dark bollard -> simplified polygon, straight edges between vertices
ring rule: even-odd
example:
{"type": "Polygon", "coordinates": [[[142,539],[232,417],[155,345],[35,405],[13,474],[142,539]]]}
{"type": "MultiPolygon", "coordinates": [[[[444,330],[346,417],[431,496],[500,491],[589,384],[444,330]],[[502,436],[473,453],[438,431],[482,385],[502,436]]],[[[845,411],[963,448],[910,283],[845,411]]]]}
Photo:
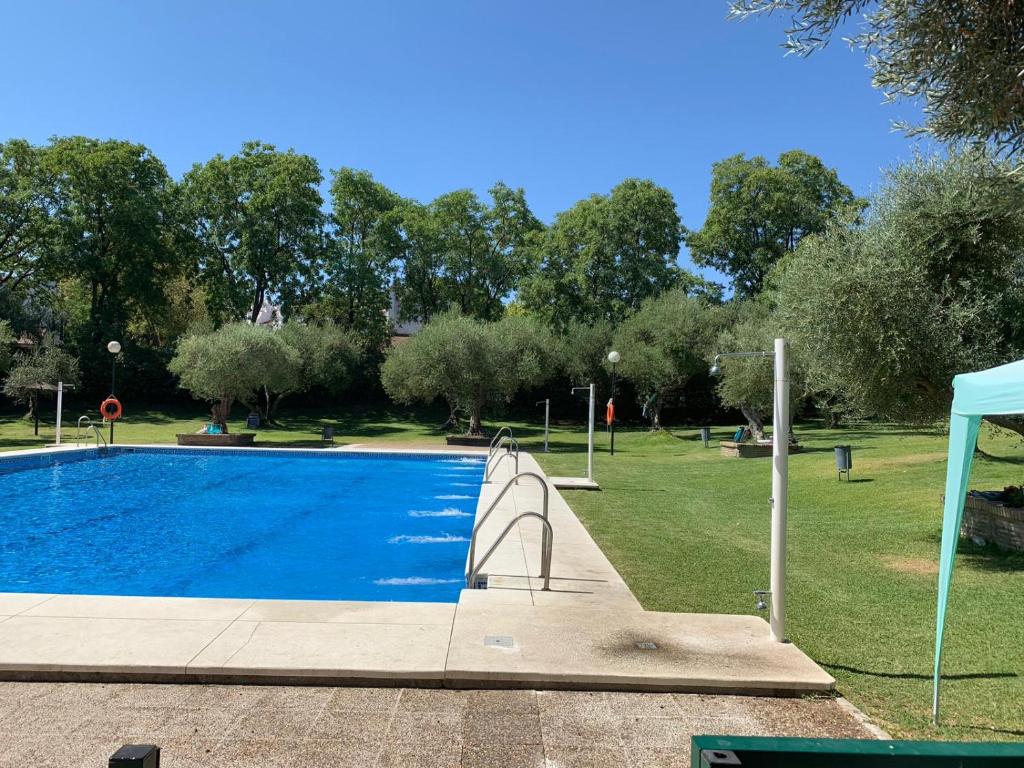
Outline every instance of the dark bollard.
{"type": "Polygon", "coordinates": [[[109,758],[108,768],[159,768],[160,760],[160,747],[153,745],[124,745],[109,758]]]}
{"type": "Polygon", "coordinates": [[[835,455],[836,468],[841,480],[843,473],[846,473],[846,479],[850,480],[850,472],[852,468],[852,450],[850,445],[838,445],[834,447],[835,455]]]}

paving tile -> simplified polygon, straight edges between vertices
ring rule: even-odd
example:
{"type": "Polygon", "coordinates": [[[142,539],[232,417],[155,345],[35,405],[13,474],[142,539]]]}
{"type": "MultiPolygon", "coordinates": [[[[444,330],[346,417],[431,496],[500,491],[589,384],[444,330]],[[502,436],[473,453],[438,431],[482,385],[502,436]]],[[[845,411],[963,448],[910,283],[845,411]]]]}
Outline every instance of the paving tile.
{"type": "Polygon", "coordinates": [[[547,768],[621,768],[627,764],[626,751],[619,747],[605,747],[597,746],[577,748],[557,746],[550,746],[546,744],[544,752],[547,768]]]}
{"type": "Polygon", "coordinates": [[[397,712],[433,712],[460,713],[466,710],[470,700],[466,692],[462,691],[439,689],[402,689],[397,706],[397,712]]]}
{"type": "Polygon", "coordinates": [[[311,731],[317,714],[296,707],[282,708],[258,706],[250,709],[235,722],[226,735],[229,739],[248,739],[269,738],[281,740],[300,740],[306,738],[311,731]]]}
{"type": "Polygon", "coordinates": [[[384,740],[389,743],[413,745],[423,744],[428,745],[461,744],[462,738],[461,724],[462,714],[438,712],[396,712],[390,721],[384,740]]]}
{"type": "Polygon", "coordinates": [[[539,714],[532,713],[469,712],[462,719],[462,737],[464,743],[481,744],[505,744],[509,745],[542,744],[539,714]]]}
{"type": "Polygon", "coordinates": [[[589,716],[582,714],[555,714],[542,712],[540,718],[543,741],[545,745],[564,747],[572,749],[580,749],[591,747],[613,748],[621,745],[618,719],[610,716],[589,716]]]}
{"type": "Polygon", "coordinates": [[[395,709],[402,691],[398,688],[372,688],[345,687],[341,688],[325,689],[331,691],[331,698],[327,705],[327,709],[381,712],[389,712],[395,709]]]}
{"type": "Polygon", "coordinates": [[[227,627],[229,622],[198,620],[152,620],[15,616],[0,624],[0,668],[18,670],[23,669],[76,671],[102,669],[113,672],[132,672],[142,668],[155,673],[181,673],[190,659],[227,627]]]}
{"type": "MultiPolygon", "coordinates": [[[[221,656],[204,661],[209,651],[199,655],[188,668],[193,672],[240,674],[272,674],[322,677],[326,675],[346,679],[361,678],[442,679],[450,634],[450,625],[260,622],[249,637],[240,639],[237,649],[226,659],[221,656]]],[[[6,624],[0,624],[0,639],[3,635],[6,624]]]]}
{"type": "Polygon", "coordinates": [[[256,600],[252,603],[239,618],[244,621],[316,623],[321,622],[371,624],[439,624],[449,626],[454,618],[455,605],[450,603],[415,603],[358,601],[256,600]]]}
{"type": "Polygon", "coordinates": [[[267,686],[233,685],[192,685],[184,687],[189,691],[184,703],[185,706],[203,708],[233,709],[237,711],[250,707],[259,705],[268,700],[275,691],[275,687],[267,686]]]}
{"type": "Polygon", "coordinates": [[[122,744],[113,744],[107,740],[68,739],[60,740],[32,736],[19,742],[14,749],[4,750],[0,757],[0,768],[25,768],[29,766],[59,766],[63,768],[90,768],[107,765],[109,758],[122,744]]]}
{"type": "Polygon", "coordinates": [[[636,747],[630,747],[626,749],[627,761],[625,765],[629,768],[691,768],[689,745],[684,747],[676,748],[636,747]]]}
{"type": "Polygon", "coordinates": [[[619,720],[619,732],[622,743],[627,747],[636,747],[679,748],[689,743],[693,721],[682,718],[660,717],[626,717],[619,720]]]}
{"type": "Polygon", "coordinates": [[[611,717],[614,713],[608,700],[602,692],[582,691],[539,691],[535,694],[539,710],[543,713],[578,714],[611,717]]]}
{"type": "Polygon", "coordinates": [[[478,744],[472,746],[464,745],[461,757],[461,768],[546,768],[543,746],[536,744],[478,744]]]}
{"type": "Polygon", "coordinates": [[[230,764],[227,760],[222,758],[223,752],[217,751],[222,740],[193,737],[180,737],[178,738],[164,738],[159,745],[161,749],[160,763],[162,768],[210,768],[217,765],[230,764]]]}
{"type": "Polygon", "coordinates": [[[539,712],[539,706],[536,692],[531,690],[471,690],[464,693],[467,710],[473,712],[493,712],[524,713],[539,712]]]}
{"type": "Polygon", "coordinates": [[[379,754],[375,768],[461,768],[462,744],[452,743],[450,744],[431,744],[389,745],[379,754]]]}
{"type": "Polygon", "coordinates": [[[309,736],[314,739],[330,740],[334,742],[366,747],[379,746],[387,733],[390,719],[387,713],[379,712],[362,712],[327,708],[315,717],[309,736]]]}
{"type": "Polygon", "coordinates": [[[48,600],[54,596],[50,594],[30,593],[0,593],[0,614],[5,616],[18,614],[48,600]]]}
{"type": "Polygon", "coordinates": [[[603,699],[613,714],[646,717],[667,717],[678,716],[682,714],[674,698],[669,694],[616,692],[604,693],[603,699]]]}
{"type": "Polygon", "coordinates": [[[30,616],[140,619],[211,620],[231,621],[237,618],[252,604],[253,600],[207,598],[151,597],[80,595],[64,595],[55,596],[24,611],[21,615],[30,616]]]}

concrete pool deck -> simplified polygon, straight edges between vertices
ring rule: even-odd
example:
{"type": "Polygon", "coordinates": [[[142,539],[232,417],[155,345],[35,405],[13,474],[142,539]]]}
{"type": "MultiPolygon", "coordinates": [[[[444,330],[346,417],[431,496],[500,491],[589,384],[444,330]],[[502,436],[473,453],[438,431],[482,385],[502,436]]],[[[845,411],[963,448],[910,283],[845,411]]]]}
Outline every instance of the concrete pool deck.
{"type": "MultiPolygon", "coordinates": [[[[560,495],[548,482],[549,517],[554,533],[551,591],[544,591],[538,578],[541,543],[540,523],[534,518],[519,522],[486,565],[488,589],[462,590],[458,604],[131,597],[0,593],[0,679],[283,683],[427,686],[456,688],[511,687],[795,695],[832,690],[835,681],[794,645],[771,642],[766,622],[755,616],[646,612],[560,495]]],[[[538,483],[524,480],[503,498],[481,530],[477,552],[481,556],[508,522],[524,511],[540,512],[543,492],[538,483]]],[[[478,517],[489,506],[513,473],[512,462],[503,460],[480,494],[478,517]]],[[[520,454],[520,470],[544,474],[532,456],[520,454]]],[[[370,450],[369,446],[348,446],[331,450],[370,450]]],[[[477,451],[433,451],[474,455],[477,451]]]]}

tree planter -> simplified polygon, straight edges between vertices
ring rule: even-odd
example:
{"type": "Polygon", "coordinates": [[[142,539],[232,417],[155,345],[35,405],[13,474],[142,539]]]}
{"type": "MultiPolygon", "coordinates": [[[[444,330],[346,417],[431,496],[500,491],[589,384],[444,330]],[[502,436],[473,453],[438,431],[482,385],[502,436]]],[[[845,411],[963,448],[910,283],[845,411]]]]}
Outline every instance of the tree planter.
{"type": "MultiPolygon", "coordinates": [[[[771,457],[773,453],[773,446],[771,442],[762,443],[751,442],[720,441],[720,451],[722,456],[734,458],[756,458],[771,457]]],[[[802,448],[799,444],[789,443],[789,454],[801,452],[802,448]]]]}
{"type": "MultiPolygon", "coordinates": [[[[992,500],[976,491],[971,491],[966,498],[961,535],[973,539],[980,539],[987,543],[993,544],[1001,549],[1013,551],[1024,551],[1024,508],[1004,506],[1002,502],[992,500]]],[[[999,494],[992,492],[992,497],[999,494]]]]}
{"type": "Polygon", "coordinates": [[[490,446],[492,438],[485,435],[449,435],[446,437],[447,445],[453,446],[480,447],[486,448],[490,446]]]}
{"type": "Polygon", "coordinates": [[[190,434],[177,434],[177,445],[182,446],[238,447],[253,446],[255,433],[204,434],[192,433],[190,434]]]}

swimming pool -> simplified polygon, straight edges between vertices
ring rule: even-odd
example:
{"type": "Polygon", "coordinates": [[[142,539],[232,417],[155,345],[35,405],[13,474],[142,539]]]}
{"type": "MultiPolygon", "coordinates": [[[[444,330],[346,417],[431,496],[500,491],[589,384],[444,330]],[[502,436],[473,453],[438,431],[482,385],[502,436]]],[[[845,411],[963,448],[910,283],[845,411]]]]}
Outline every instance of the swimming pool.
{"type": "Polygon", "coordinates": [[[103,455],[90,450],[0,460],[0,591],[155,596],[426,601],[455,602],[464,583],[464,565],[484,472],[484,458],[449,455],[385,454],[272,450],[190,450],[113,447],[103,455]]]}

